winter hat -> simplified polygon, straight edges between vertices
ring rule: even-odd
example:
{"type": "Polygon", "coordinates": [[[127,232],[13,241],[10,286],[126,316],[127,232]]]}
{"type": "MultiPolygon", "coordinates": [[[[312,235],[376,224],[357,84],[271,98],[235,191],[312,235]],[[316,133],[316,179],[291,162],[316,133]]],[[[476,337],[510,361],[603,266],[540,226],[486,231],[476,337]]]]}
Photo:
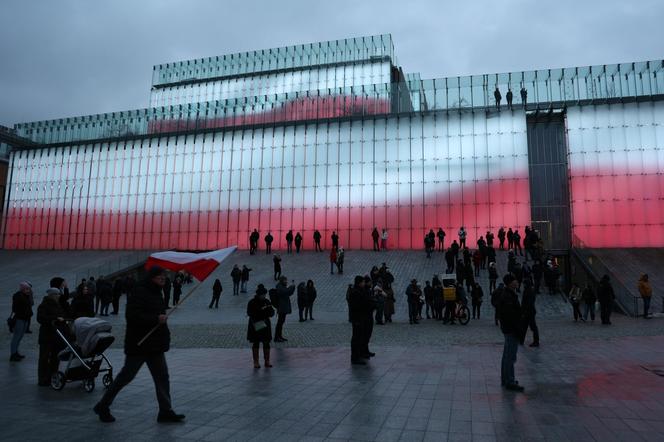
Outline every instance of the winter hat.
{"type": "Polygon", "coordinates": [[[64,278],[59,277],[55,277],[50,280],[50,287],[59,289],[64,281],[64,278]]]}
{"type": "Polygon", "coordinates": [[[165,273],[165,269],[159,266],[155,265],[151,267],[150,268],[147,273],[147,277],[148,279],[152,279],[156,277],[165,273]]]}
{"type": "Polygon", "coordinates": [[[31,283],[27,281],[24,281],[19,284],[19,289],[30,289],[32,288],[32,284],[31,283]]]}
{"type": "Polygon", "coordinates": [[[55,288],[50,288],[46,290],[46,294],[47,296],[56,295],[60,295],[61,293],[59,289],[55,288]]]}
{"type": "Polygon", "coordinates": [[[512,282],[516,280],[516,278],[510,273],[503,277],[503,281],[506,286],[509,286],[512,282]]]}

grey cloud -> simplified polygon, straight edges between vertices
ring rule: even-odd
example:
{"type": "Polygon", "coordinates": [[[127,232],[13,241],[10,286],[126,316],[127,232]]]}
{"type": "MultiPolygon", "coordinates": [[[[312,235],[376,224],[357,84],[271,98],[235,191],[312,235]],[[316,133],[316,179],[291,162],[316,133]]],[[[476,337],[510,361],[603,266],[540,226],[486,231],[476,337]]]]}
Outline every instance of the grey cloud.
{"type": "Polygon", "coordinates": [[[664,2],[653,0],[634,2],[601,0],[544,2],[527,0],[475,1],[372,1],[346,0],[323,2],[304,0],[261,1],[161,0],[94,2],[81,0],[53,1],[8,0],[3,2],[0,26],[0,123],[8,125],[19,122],[147,107],[152,65],[169,61],[323,40],[390,32],[394,39],[398,60],[406,72],[421,72],[424,78],[618,62],[662,58],[664,2]]]}

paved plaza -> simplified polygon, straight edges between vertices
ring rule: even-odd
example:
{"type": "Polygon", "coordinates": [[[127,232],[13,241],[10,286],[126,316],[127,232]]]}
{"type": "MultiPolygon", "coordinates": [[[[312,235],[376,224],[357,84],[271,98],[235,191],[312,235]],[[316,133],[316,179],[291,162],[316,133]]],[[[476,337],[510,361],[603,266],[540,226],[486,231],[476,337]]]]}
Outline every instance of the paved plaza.
{"type": "MultiPolygon", "coordinates": [[[[429,319],[416,326],[408,325],[404,290],[410,278],[429,279],[445,265],[441,253],[427,260],[422,252],[392,252],[348,251],[345,275],[330,275],[327,253],[308,252],[298,255],[283,255],[283,273],[293,280],[314,279],[319,293],[314,310],[315,321],[297,322],[297,312],[289,317],[284,330],[289,342],[273,345],[273,369],[253,370],[246,335],[246,304],[252,293],[233,296],[229,273],[234,263],[252,267],[250,293],[258,283],[273,285],[271,256],[238,251],[220,266],[171,317],[172,349],[167,355],[170,368],[173,400],[176,410],[188,416],[185,425],[157,425],[153,383],[145,367],[134,382],[120,393],[111,410],[119,421],[102,425],[90,410],[103,391],[100,378],[93,393],[86,393],[78,382],[69,384],[60,392],[36,386],[37,333],[25,336],[20,350],[28,357],[21,363],[0,363],[1,440],[231,440],[278,440],[291,441],[352,440],[511,441],[528,440],[613,441],[664,440],[664,319],[642,320],[616,315],[611,327],[571,321],[571,308],[562,296],[541,294],[537,302],[542,348],[520,347],[516,368],[518,381],[527,388],[524,394],[502,391],[499,378],[502,338],[486,292],[480,320],[472,320],[468,326],[447,326],[429,319]],[[365,368],[349,365],[349,328],[344,290],[355,274],[364,273],[384,261],[396,276],[397,313],[393,324],[375,327],[371,347],[377,354],[365,368]],[[208,309],[213,279],[220,278],[224,287],[219,310],[208,309]]],[[[30,278],[38,288],[56,274],[71,274],[93,260],[99,267],[104,263],[101,254],[69,258],[62,252],[37,252],[33,258],[42,264],[31,266],[29,254],[0,260],[0,271],[10,295],[18,281],[30,278]]],[[[107,353],[117,371],[123,363],[124,317],[109,317],[118,340],[107,353]]],[[[4,327],[0,341],[8,351],[10,335],[4,327]]],[[[501,275],[506,269],[506,254],[500,253],[498,259],[501,275]]],[[[487,290],[486,271],[479,280],[487,290]]],[[[0,305],[5,310],[9,305],[5,296],[0,305]]]]}

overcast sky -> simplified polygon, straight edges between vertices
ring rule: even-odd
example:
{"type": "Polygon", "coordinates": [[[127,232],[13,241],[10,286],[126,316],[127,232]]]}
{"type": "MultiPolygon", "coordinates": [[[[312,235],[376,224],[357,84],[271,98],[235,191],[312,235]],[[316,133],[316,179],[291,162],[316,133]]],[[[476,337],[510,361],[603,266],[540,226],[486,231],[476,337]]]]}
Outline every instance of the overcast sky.
{"type": "Polygon", "coordinates": [[[406,72],[420,72],[424,78],[646,60],[664,58],[664,1],[560,0],[553,1],[527,0],[448,1],[438,0],[407,1],[317,0],[115,0],[106,2],[85,0],[0,0],[0,124],[9,125],[20,122],[142,108],[148,105],[152,65],[177,60],[356,36],[391,33],[399,62],[406,72]]]}

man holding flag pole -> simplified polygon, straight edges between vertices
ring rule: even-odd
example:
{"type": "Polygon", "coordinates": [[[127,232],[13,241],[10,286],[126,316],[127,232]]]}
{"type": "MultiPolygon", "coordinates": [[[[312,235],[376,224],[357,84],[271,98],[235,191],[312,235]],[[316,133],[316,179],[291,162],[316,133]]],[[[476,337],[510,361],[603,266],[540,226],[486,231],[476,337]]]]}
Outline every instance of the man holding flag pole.
{"type": "Polygon", "coordinates": [[[133,293],[128,297],[126,309],[125,363],[117,377],[110,385],[101,399],[93,409],[102,422],[114,422],[115,418],[110,411],[110,407],[117,394],[133,380],[143,364],[147,364],[154,381],[159,408],[158,422],[182,422],[186,416],[174,412],[171,405],[169,376],[165,356],[170,347],[170,333],[167,323],[168,316],[178,309],[223,260],[232,254],[236,247],[231,247],[206,253],[159,252],[151,255],[146,262],[147,276],[135,289],[133,293]],[[162,290],[166,281],[165,269],[176,271],[185,270],[200,281],[167,315],[162,290]]]}

